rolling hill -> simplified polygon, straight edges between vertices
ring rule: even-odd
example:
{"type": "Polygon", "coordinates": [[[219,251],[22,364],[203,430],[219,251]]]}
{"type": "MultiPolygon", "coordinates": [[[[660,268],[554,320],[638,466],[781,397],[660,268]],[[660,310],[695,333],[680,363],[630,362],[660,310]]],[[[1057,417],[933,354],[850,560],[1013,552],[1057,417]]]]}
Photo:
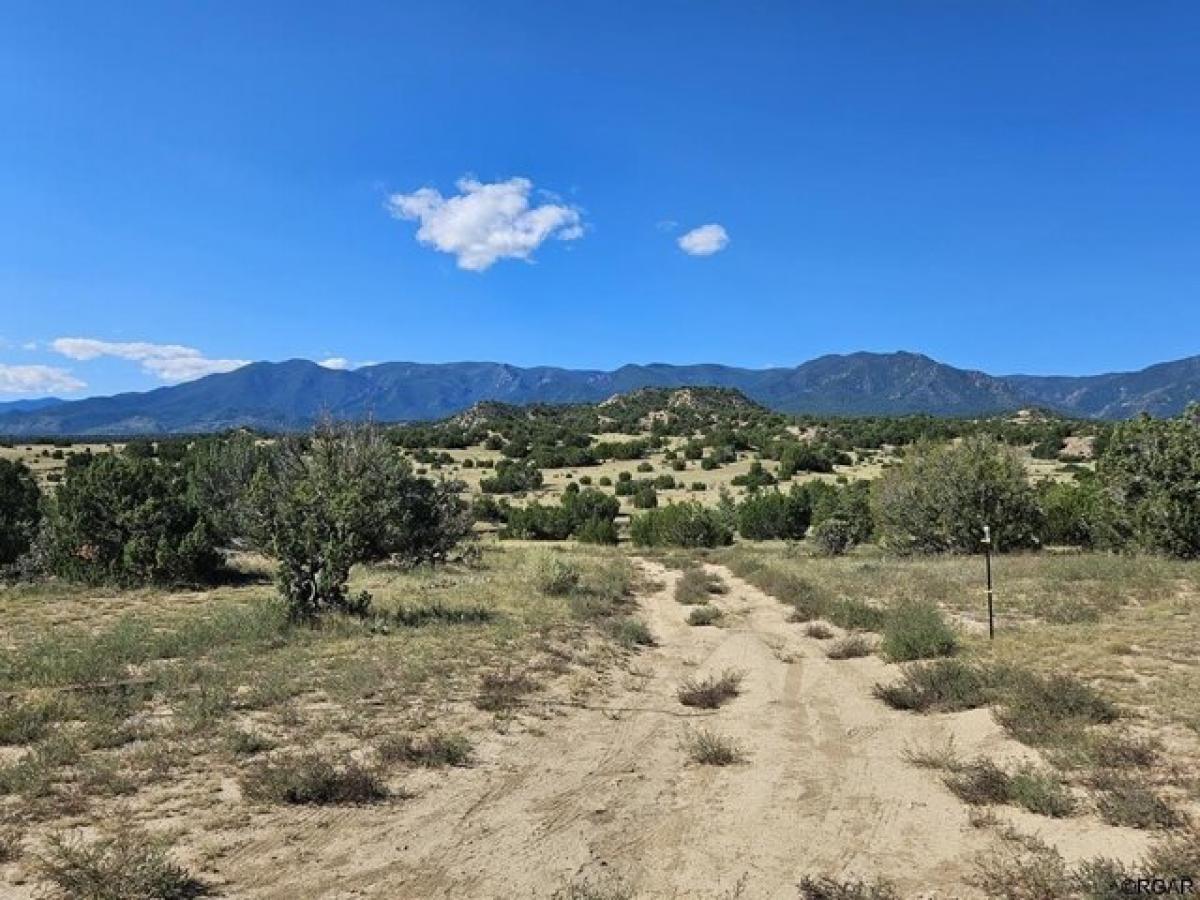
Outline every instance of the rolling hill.
{"type": "Polygon", "coordinates": [[[1200,396],[1200,356],[1161,364],[1136,372],[1077,377],[999,376],[952,367],[917,353],[859,353],[821,357],[791,368],[749,369],[715,365],[627,365],[612,371],[517,366],[486,362],[431,364],[393,362],[348,371],[327,369],[306,360],[253,363],[237,370],[155,390],[0,411],[0,435],[109,435],[206,432],[242,426],[270,430],[305,428],[324,413],[340,418],[404,421],[440,419],[485,400],[513,404],[594,402],[639,389],[696,386],[734,388],[762,405],[781,412],[849,415],[926,413],[945,416],[991,414],[1027,407],[1041,407],[1077,417],[1120,418],[1142,413],[1173,415],[1200,396]]]}

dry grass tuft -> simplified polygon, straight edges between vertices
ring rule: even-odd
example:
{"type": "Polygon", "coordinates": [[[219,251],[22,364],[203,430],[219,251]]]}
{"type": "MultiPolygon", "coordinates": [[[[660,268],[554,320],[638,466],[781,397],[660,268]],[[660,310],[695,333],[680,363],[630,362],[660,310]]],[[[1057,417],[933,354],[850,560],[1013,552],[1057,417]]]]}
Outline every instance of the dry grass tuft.
{"type": "Polygon", "coordinates": [[[678,689],[677,696],[681,704],[690,707],[710,709],[717,709],[728,700],[738,696],[745,673],[739,670],[726,669],[718,676],[709,676],[702,680],[688,679],[678,689]]]}

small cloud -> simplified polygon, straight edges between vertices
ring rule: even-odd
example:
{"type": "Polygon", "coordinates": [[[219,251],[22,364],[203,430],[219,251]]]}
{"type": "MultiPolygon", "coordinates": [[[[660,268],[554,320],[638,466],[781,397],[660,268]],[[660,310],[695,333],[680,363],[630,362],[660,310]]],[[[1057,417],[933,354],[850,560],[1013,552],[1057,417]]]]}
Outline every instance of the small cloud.
{"type": "Polygon", "coordinates": [[[163,381],[174,383],[191,380],[211,374],[228,372],[248,364],[249,360],[208,358],[195,348],[180,345],[139,342],[110,342],[87,338],[57,338],[50,346],[57,352],[72,359],[87,361],[102,357],[111,357],[140,362],[143,370],[163,381]]]}
{"type": "Polygon", "coordinates": [[[712,223],[696,228],[682,235],[677,242],[680,248],[686,253],[693,256],[707,256],[712,255],[724,249],[729,243],[729,237],[726,231],[720,224],[712,223]]]}
{"type": "Polygon", "coordinates": [[[22,365],[12,366],[0,364],[0,394],[20,394],[43,395],[76,392],[86,387],[86,383],[75,377],[65,369],[41,365],[22,365]]]}
{"type": "Polygon", "coordinates": [[[317,362],[320,366],[328,369],[341,370],[345,370],[351,368],[351,364],[349,360],[343,357],[331,357],[317,362]]]}
{"type": "Polygon", "coordinates": [[[31,352],[39,350],[40,344],[36,341],[29,341],[22,344],[21,347],[23,350],[31,352]]]}
{"type": "Polygon", "coordinates": [[[669,219],[664,219],[655,223],[655,228],[660,231],[665,232],[670,232],[676,230],[680,224],[677,220],[669,219]]]}
{"type": "Polygon", "coordinates": [[[439,251],[454,255],[460,268],[471,271],[484,271],[503,258],[529,259],[534,251],[549,238],[567,241],[578,239],[584,231],[579,208],[559,202],[548,202],[531,208],[529,198],[533,185],[529,179],[518,177],[494,183],[484,183],[465,176],[457,182],[458,194],[445,199],[435,188],[423,187],[410,194],[392,194],[385,205],[394,218],[420,222],[416,237],[418,241],[439,251]]]}

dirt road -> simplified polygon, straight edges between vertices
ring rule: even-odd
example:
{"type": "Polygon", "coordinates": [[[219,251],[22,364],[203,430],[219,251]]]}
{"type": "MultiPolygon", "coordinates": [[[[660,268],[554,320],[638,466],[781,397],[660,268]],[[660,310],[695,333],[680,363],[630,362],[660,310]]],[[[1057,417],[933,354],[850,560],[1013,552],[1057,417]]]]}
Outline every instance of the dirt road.
{"type": "MultiPolygon", "coordinates": [[[[287,824],[246,844],[219,862],[233,895],[258,897],[501,898],[548,897],[572,881],[604,886],[618,879],[638,897],[796,898],[796,883],[805,873],[850,877],[887,876],[906,897],[974,897],[966,882],[974,858],[992,839],[968,823],[968,809],[945,790],[936,776],[906,762],[904,748],[954,740],[959,753],[1009,759],[1029,753],[1003,737],[986,710],[943,716],[919,716],[892,711],[871,696],[872,685],[894,674],[877,658],[829,661],[822,642],[808,637],[775,599],[718,568],[731,590],[716,600],[726,613],[721,627],[693,627],[671,593],[677,574],[649,560],[638,562],[664,588],[641,599],[642,614],[658,639],[596,704],[638,711],[569,710],[485,742],[475,768],[423,774],[410,781],[415,798],[377,808],[288,812],[287,824]],[[676,688],[688,676],[718,673],[728,667],[745,671],[741,695],[716,712],[696,714],[677,703],[676,688]],[[684,733],[698,726],[735,738],[747,752],[746,763],[717,769],[692,763],[680,743],[684,733]]],[[[1005,809],[1002,816],[1058,845],[1068,858],[1102,852],[1130,858],[1145,846],[1139,833],[1109,828],[1088,817],[1053,821],[1005,809]]]]}

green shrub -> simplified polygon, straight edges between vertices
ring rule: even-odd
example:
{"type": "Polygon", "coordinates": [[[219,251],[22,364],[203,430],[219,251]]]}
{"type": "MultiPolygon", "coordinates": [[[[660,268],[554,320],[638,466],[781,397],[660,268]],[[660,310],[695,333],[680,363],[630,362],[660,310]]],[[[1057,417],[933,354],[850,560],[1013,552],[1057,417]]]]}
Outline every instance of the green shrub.
{"type": "Polygon", "coordinates": [[[898,604],[891,610],[884,627],[882,648],[887,658],[898,662],[949,656],[958,651],[958,639],[935,604],[922,601],[909,601],[898,604]]]}
{"type": "Polygon", "coordinates": [[[715,512],[696,503],[673,503],[661,508],[648,511],[634,517],[631,524],[631,534],[633,543],[638,546],[653,547],[714,547],[728,545],[732,540],[732,533],[715,512]]]}
{"type": "Polygon", "coordinates": [[[715,625],[721,618],[722,616],[721,610],[716,607],[709,605],[695,606],[690,612],[687,618],[688,625],[699,626],[715,625]]]}
{"type": "Polygon", "coordinates": [[[179,470],[167,464],[134,456],[105,454],[86,467],[71,469],[53,497],[48,518],[48,560],[51,570],[64,579],[92,584],[109,583],[130,586],[146,584],[195,584],[212,579],[220,563],[212,532],[189,497],[185,478],[179,470]]]}
{"type": "Polygon", "coordinates": [[[633,496],[633,504],[636,509],[652,509],[658,507],[658,498],[656,490],[652,486],[646,485],[639,488],[633,496]]]}
{"type": "Polygon", "coordinates": [[[532,575],[534,583],[542,593],[552,596],[565,596],[576,590],[579,586],[581,578],[581,571],[575,562],[553,553],[542,553],[534,558],[532,575]]]}
{"type": "Polygon", "coordinates": [[[1164,420],[1145,417],[1117,424],[1097,462],[1097,476],[1104,489],[1114,523],[1114,541],[1181,558],[1200,557],[1200,510],[1196,486],[1200,481],[1200,406],[1193,405],[1180,417],[1164,420]]]}
{"type": "Polygon", "coordinates": [[[852,526],[847,521],[835,517],[826,519],[812,529],[811,538],[813,545],[817,552],[824,556],[842,556],[855,544],[852,526]]]}
{"type": "Polygon", "coordinates": [[[919,445],[908,452],[900,466],[887,470],[877,482],[873,494],[873,511],[882,543],[898,552],[978,552],[985,524],[990,527],[994,547],[1001,551],[1033,546],[1040,530],[1039,511],[1022,462],[1014,451],[983,435],[967,437],[960,444],[919,445]]]}
{"type": "Polygon", "coordinates": [[[724,593],[727,589],[720,577],[699,566],[685,568],[676,584],[674,594],[676,601],[685,605],[699,605],[707,602],[710,595],[724,593]]]}
{"type": "Polygon", "coordinates": [[[258,547],[279,560],[277,580],[293,621],[312,621],[328,610],[364,614],[369,606],[369,596],[348,596],[349,569],[358,563],[389,559],[408,566],[441,561],[472,532],[472,515],[458,496],[459,483],[435,482],[413,475],[409,466],[395,451],[382,431],[372,426],[322,424],[306,439],[291,437],[278,442],[267,463],[261,466],[252,481],[249,505],[254,511],[248,531],[258,547]]]}
{"type": "Polygon", "coordinates": [[[951,712],[982,707],[993,701],[995,694],[994,681],[983,668],[954,659],[941,659],[930,662],[912,665],[905,668],[898,682],[888,685],[877,684],[874,690],[875,696],[894,708],[922,712],[951,712]]]}
{"type": "Polygon", "coordinates": [[[0,458],[0,567],[14,563],[29,550],[41,518],[41,496],[35,480],[27,466],[23,462],[0,458]]]}
{"type": "Polygon", "coordinates": [[[759,491],[748,496],[736,509],[737,530],[743,538],[755,540],[776,539],[800,540],[809,526],[810,514],[804,495],[795,492],[785,495],[777,491],[759,491]]]}

